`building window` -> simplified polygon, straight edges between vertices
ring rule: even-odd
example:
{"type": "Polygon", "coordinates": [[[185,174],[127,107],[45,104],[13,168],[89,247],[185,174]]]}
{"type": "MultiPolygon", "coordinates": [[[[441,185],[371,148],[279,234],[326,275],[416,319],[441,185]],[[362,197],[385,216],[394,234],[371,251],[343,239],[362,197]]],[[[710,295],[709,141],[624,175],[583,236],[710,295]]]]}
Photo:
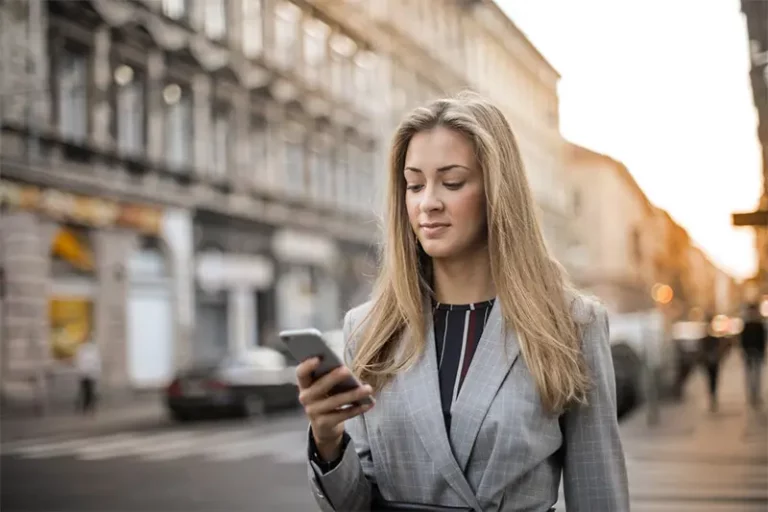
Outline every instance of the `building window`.
{"type": "Polygon", "coordinates": [[[342,34],[336,34],[331,38],[330,49],[331,73],[331,85],[333,93],[344,100],[353,101],[355,97],[355,83],[353,77],[352,66],[353,68],[352,56],[356,50],[356,45],[353,40],[342,34]]]}
{"type": "Polygon", "coordinates": [[[322,21],[310,18],[304,22],[304,71],[305,77],[309,84],[313,86],[319,85],[322,81],[322,73],[325,68],[327,53],[327,42],[330,31],[330,27],[322,21]]]}
{"type": "Polygon", "coordinates": [[[316,200],[320,198],[321,186],[322,182],[321,169],[322,165],[321,161],[322,155],[318,147],[312,147],[308,153],[308,188],[310,197],[316,200]]]}
{"type": "Polygon", "coordinates": [[[374,76],[376,68],[376,57],[371,51],[360,51],[355,55],[354,62],[354,75],[355,97],[358,101],[358,106],[364,110],[368,110],[373,113],[375,102],[370,101],[370,97],[375,97],[375,87],[374,76]]]}
{"type": "Polygon", "coordinates": [[[285,145],[285,172],[286,180],[285,185],[291,195],[300,196],[304,196],[307,192],[305,166],[305,152],[303,135],[294,134],[287,138],[285,145]]]}
{"type": "Polygon", "coordinates": [[[127,65],[119,65],[114,72],[114,79],[116,86],[116,137],[118,150],[123,154],[140,155],[144,152],[145,140],[145,84],[144,77],[133,68],[127,65]]]}
{"type": "Polygon", "coordinates": [[[227,107],[221,107],[214,110],[212,118],[211,157],[210,167],[215,178],[221,179],[226,177],[227,171],[230,166],[230,157],[232,153],[232,149],[231,144],[233,139],[231,131],[232,119],[232,110],[227,107]]]}
{"type": "Polygon", "coordinates": [[[162,0],[162,10],[165,15],[171,18],[176,19],[181,19],[186,17],[188,13],[188,0],[162,0]]]}
{"type": "Polygon", "coordinates": [[[322,133],[315,142],[310,153],[309,172],[309,183],[312,197],[320,202],[325,203],[329,202],[333,196],[332,187],[332,180],[331,161],[328,148],[329,144],[328,136],[322,133]]]}
{"type": "Polygon", "coordinates": [[[335,196],[337,208],[347,209],[349,196],[347,190],[349,179],[349,160],[348,147],[344,142],[336,146],[334,151],[336,163],[335,170],[335,196]]]}
{"type": "Polygon", "coordinates": [[[176,168],[190,167],[192,163],[193,143],[193,118],[192,99],[190,91],[177,84],[168,84],[163,91],[163,99],[165,106],[165,138],[166,158],[169,166],[176,168]]]}
{"type": "Polygon", "coordinates": [[[269,164],[268,145],[268,137],[269,133],[267,121],[262,117],[253,117],[251,124],[250,140],[249,149],[250,153],[249,157],[253,171],[252,183],[257,184],[265,183],[267,176],[267,169],[269,164]]]}
{"type": "Polygon", "coordinates": [[[57,66],[56,73],[58,101],[58,124],[61,135],[72,140],[84,141],[87,137],[88,119],[87,93],[88,83],[88,56],[86,52],[75,51],[67,48],[60,52],[57,66]]]}
{"type": "Polygon", "coordinates": [[[298,60],[300,47],[298,43],[299,27],[299,22],[301,15],[301,10],[295,5],[287,1],[283,1],[275,7],[275,57],[277,64],[285,68],[292,66],[298,60]]]}
{"type": "Polygon", "coordinates": [[[324,187],[321,193],[324,202],[331,204],[333,204],[337,177],[337,165],[334,159],[334,154],[331,148],[331,142],[329,139],[324,149],[325,168],[326,178],[324,181],[324,187]]]}
{"type": "Polygon", "coordinates": [[[243,22],[242,45],[243,52],[247,58],[253,58],[262,54],[264,41],[263,38],[264,34],[263,25],[263,4],[261,0],[243,0],[243,22]]]}
{"type": "Polygon", "coordinates": [[[205,18],[204,25],[206,35],[212,39],[217,40],[223,39],[226,33],[227,21],[226,2],[223,0],[205,0],[204,5],[205,18]]]}

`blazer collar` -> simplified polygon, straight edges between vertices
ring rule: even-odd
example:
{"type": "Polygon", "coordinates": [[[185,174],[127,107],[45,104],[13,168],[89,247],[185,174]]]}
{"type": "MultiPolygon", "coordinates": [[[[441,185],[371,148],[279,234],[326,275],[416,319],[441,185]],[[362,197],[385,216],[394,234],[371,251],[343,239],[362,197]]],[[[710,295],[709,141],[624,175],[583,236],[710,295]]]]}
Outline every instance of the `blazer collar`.
{"type": "Polygon", "coordinates": [[[431,456],[436,468],[460,496],[471,506],[477,510],[482,510],[474,492],[464,474],[470,454],[481,425],[497,391],[519,354],[519,346],[514,333],[504,336],[500,304],[497,298],[491,311],[459,396],[453,406],[450,439],[445,427],[441,404],[434,332],[430,303],[426,303],[425,333],[426,347],[419,361],[402,375],[407,404],[415,429],[431,456]]]}

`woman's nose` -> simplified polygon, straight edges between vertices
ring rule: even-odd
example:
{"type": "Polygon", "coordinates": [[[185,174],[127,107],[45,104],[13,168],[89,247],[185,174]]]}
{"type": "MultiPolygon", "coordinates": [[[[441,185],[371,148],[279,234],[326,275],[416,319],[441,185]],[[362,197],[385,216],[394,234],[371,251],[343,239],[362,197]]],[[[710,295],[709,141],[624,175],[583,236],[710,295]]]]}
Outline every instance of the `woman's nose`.
{"type": "Polygon", "coordinates": [[[435,187],[431,185],[427,185],[424,190],[424,192],[420,206],[421,210],[425,212],[438,210],[443,207],[442,201],[438,195],[435,187]]]}

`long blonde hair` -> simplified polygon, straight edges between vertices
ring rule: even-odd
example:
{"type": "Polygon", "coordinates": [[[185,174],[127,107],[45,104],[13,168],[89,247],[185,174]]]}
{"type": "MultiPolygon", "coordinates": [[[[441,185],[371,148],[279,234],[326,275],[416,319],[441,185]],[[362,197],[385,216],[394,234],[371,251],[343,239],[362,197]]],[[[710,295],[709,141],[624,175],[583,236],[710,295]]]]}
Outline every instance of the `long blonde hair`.
{"type": "Polygon", "coordinates": [[[549,254],[539,227],[534,204],[515,137],[502,112],[489,102],[472,93],[465,92],[452,99],[441,99],[414,110],[402,122],[394,134],[390,155],[384,238],[381,269],[374,285],[373,301],[365,320],[358,325],[352,369],[356,376],[379,391],[396,375],[416,362],[425,349],[425,301],[432,293],[428,260],[419,249],[408,218],[405,202],[404,160],[411,138],[417,133],[441,126],[463,133],[474,146],[477,161],[483,173],[487,207],[487,237],[492,277],[497,291],[505,327],[517,332],[524,360],[535,381],[544,407],[555,414],[572,403],[585,401],[589,380],[580,346],[579,327],[573,319],[567,297],[573,295],[562,268],[549,254]]]}

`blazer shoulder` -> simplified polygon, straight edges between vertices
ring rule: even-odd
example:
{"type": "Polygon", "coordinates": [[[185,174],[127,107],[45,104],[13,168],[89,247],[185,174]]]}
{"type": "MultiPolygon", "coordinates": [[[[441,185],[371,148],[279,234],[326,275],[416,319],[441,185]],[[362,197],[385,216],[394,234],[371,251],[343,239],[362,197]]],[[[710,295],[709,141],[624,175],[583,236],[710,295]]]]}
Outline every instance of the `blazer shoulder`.
{"type": "Polygon", "coordinates": [[[347,311],[344,318],[343,327],[343,332],[345,347],[345,354],[348,364],[353,357],[357,347],[356,336],[360,330],[363,322],[367,317],[372,307],[372,301],[368,301],[353,308],[347,311]]]}
{"type": "Polygon", "coordinates": [[[573,320],[577,325],[584,326],[589,325],[602,318],[607,318],[607,311],[602,301],[596,296],[573,290],[566,291],[566,302],[569,306],[573,320]]]}
{"type": "Polygon", "coordinates": [[[349,330],[348,334],[357,329],[359,326],[367,316],[371,309],[373,304],[371,300],[354,307],[345,313],[344,326],[345,330],[349,330]]]}

